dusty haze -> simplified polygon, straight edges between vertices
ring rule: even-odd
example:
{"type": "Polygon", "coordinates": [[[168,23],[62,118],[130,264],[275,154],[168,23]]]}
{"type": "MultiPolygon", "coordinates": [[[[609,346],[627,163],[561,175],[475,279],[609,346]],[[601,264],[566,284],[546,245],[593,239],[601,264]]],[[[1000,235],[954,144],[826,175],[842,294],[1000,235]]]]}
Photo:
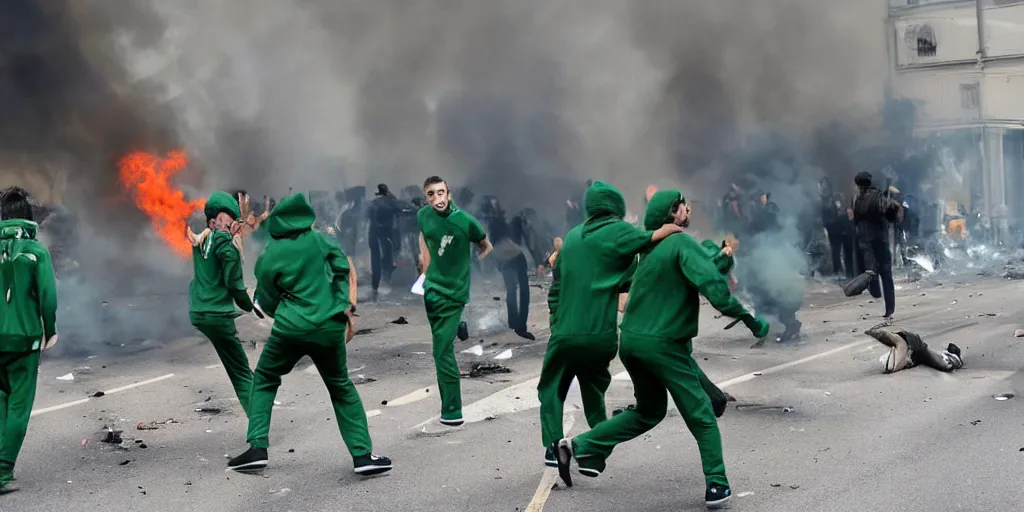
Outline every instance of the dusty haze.
{"type": "MultiPolygon", "coordinates": [[[[660,0],[630,2],[602,0],[209,0],[198,2],[143,0],[31,0],[2,3],[0,17],[0,182],[26,185],[43,200],[60,200],[83,213],[92,238],[80,255],[105,269],[172,268],[159,242],[136,234],[147,226],[116,185],[113,161],[133,148],[159,152],[185,146],[195,163],[180,184],[193,195],[236,186],[258,194],[387,182],[395,191],[435,173],[484,193],[499,193],[508,209],[527,205],[560,219],[565,198],[587,177],[609,181],[621,187],[636,214],[647,183],[682,187],[689,197],[715,201],[725,183],[759,161],[758,186],[782,191],[823,174],[849,179],[852,148],[878,134],[886,65],[883,2],[779,0],[773,2],[660,0]],[[779,164],[772,156],[781,149],[788,156],[779,164]]],[[[76,283],[77,296],[95,297],[98,284],[76,283]]]]}

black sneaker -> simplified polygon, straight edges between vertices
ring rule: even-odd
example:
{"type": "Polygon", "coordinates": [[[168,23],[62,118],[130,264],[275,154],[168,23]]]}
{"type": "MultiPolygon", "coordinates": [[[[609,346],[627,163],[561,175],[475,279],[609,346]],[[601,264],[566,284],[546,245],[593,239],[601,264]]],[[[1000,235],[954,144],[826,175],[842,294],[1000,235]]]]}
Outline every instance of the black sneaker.
{"type": "Polygon", "coordinates": [[[628,405],[628,406],[621,408],[617,408],[612,411],[612,416],[614,417],[619,415],[626,411],[633,410],[635,409],[635,405],[628,405]]]}
{"type": "Polygon", "coordinates": [[[268,454],[266,448],[260,448],[250,447],[247,451],[229,461],[228,466],[230,470],[242,472],[258,471],[266,468],[268,461],[268,454]]]}
{"type": "Polygon", "coordinates": [[[449,427],[458,427],[464,424],[464,418],[450,419],[446,419],[442,418],[438,421],[443,425],[449,427]]]}
{"type": "Polygon", "coordinates": [[[577,458],[578,472],[582,475],[593,478],[599,477],[606,467],[606,464],[603,458],[595,456],[587,457],[581,459],[577,458]]]}
{"type": "Polygon", "coordinates": [[[544,458],[544,466],[552,468],[557,468],[558,464],[557,459],[555,455],[555,451],[554,446],[550,446],[545,449],[544,458]]]}
{"type": "Polygon", "coordinates": [[[728,502],[731,497],[731,492],[730,487],[718,485],[712,485],[708,487],[705,497],[706,506],[710,509],[717,509],[723,507],[728,502]]]}
{"type": "Polygon", "coordinates": [[[522,338],[532,341],[536,340],[536,338],[533,334],[528,331],[524,329],[513,331],[522,338]]]}
{"type": "Polygon", "coordinates": [[[370,476],[388,472],[393,468],[391,459],[385,457],[372,454],[360,457],[354,459],[354,472],[363,476],[370,476]]]}
{"type": "Polygon", "coordinates": [[[559,475],[567,487],[573,487],[570,469],[570,465],[573,457],[572,439],[565,438],[553,444],[552,448],[556,455],[557,463],[557,467],[559,475]]]}
{"type": "Polygon", "coordinates": [[[726,410],[728,405],[728,399],[725,395],[711,400],[713,411],[716,418],[720,418],[726,410]]]}
{"type": "Polygon", "coordinates": [[[962,358],[962,353],[960,348],[956,345],[952,343],[950,343],[947,347],[946,351],[960,358],[962,358]]]}
{"type": "Polygon", "coordinates": [[[461,321],[458,327],[457,336],[460,341],[465,341],[469,339],[468,325],[465,321],[461,321]]]}

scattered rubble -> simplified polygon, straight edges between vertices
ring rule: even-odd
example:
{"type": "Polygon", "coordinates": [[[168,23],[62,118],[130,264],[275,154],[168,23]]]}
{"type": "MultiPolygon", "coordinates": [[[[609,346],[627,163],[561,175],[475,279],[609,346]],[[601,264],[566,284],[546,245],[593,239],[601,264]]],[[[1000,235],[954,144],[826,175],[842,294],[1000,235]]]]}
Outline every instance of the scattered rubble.
{"type": "Polygon", "coordinates": [[[472,346],[468,349],[462,351],[461,353],[474,355],[477,356],[483,356],[483,348],[480,344],[472,346]]]}
{"type": "Polygon", "coordinates": [[[998,401],[1005,401],[1013,398],[1016,396],[1012,393],[1003,393],[995,395],[994,394],[993,398],[998,401]]]}
{"type": "Polygon", "coordinates": [[[371,377],[367,377],[363,374],[359,374],[352,380],[355,385],[359,385],[369,383],[375,382],[378,380],[371,377]]]}
{"type": "Polygon", "coordinates": [[[495,356],[493,359],[498,360],[506,360],[511,358],[512,356],[512,349],[508,349],[504,351],[495,356]]]}
{"type": "Polygon", "coordinates": [[[56,380],[63,381],[72,381],[74,380],[74,376],[71,372],[67,374],[62,376],[57,377],[56,380]]]}
{"type": "Polygon", "coordinates": [[[394,320],[390,322],[393,324],[402,325],[406,325],[410,323],[408,321],[405,316],[401,316],[394,320]]]}
{"type": "Polygon", "coordinates": [[[195,412],[210,414],[219,414],[222,412],[222,408],[211,407],[202,407],[197,409],[196,407],[195,412]]]}
{"type": "Polygon", "coordinates": [[[119,430],[115,430],[110,428],[105,427],[104,437],[100,441],[109,444],[122,444],[122,435],[123,431],[119,430]]]}
{"type": "Polygon", "coordinates": [[[1014,332],[1014,336],[1020,338],[1024,337],[1024,329],[1018,329],[1014,332]]]}
{"type": "Polygon", "coordinates": [[[479,363],[474,364],[468,375],[471,378],[477,378],[492,374],[505,373],[512,373],[511,369],[502,365],[490,363],[479,363]]]}
{"type": "Polygon", "coordinates": [[[97,391],[90,397],[97,398],[105,396],[105,392],[101,391],[97,391]]]}

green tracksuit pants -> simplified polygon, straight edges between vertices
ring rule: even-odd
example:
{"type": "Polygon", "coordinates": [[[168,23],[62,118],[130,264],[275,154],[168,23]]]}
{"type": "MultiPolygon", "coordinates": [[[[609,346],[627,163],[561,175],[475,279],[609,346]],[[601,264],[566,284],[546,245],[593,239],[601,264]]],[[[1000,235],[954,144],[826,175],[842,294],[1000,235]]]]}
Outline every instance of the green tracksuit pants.
{"type": "Polygon", "coordinates": [[[608,335],[582,336],[568,338],[552,337],[548,344],[538,385],[542,439],[542,443],[546,447],[563,438],[563,407],[569,388],[574,378],[578,380],[586,418],[591,429],[606,420],[605,394],[612,380],[608,367],[617,353],[617,333],[608,335]]]}
{"type": "Polygon", "coordinates": [[[371,454],[372,446],[365,410],[355,386],[348,375],[344,323],[331,320],[318,329],[299,338],[284,337],[273,331],[267,341],[256,367],[252,391],[247,442],[254,448],[268,448],[272,410],[277,391],[281,384],[281,377],[289,373],[301,358],[308,355],[315,365],[328,391],[342,438],[353,459],[371,454]]]}
{"type": "Polygon", "coordinates": [[[575,455],[580,461],[593,456],[602,463],[619,443],[634,439],[655,427],[666,416],[667,408],[666,389],[672,397],[688,428],[697,441],[707,486],[714,484],[728,486],[725,470],[720,431],[707,394],[700,384],[700,369],[692,357],[692,345],[690,340],[662,340],[623,333],[621,337],[620,357],[632,380],[636,402],[636,407],[604,422],[574,439],[575,455]]]}
{"type": "Polygon", "coordinates": [[[455,342],[465,305],[448,299],[430,290],[425,295],[425,308],[432,335],[432,349],[441,403],[441,420],[462,420],[462,408],[460,374],[455,354],[455,342]]]}
{"type": "Polygon", "coordinates": [[[213,316],[193,314],[189,316],[193,325],[210,340],[227,374],[243,410],[248,417],[250,410],[250,396],[253,379],[253,372],[242,344],[238,337],[234,317],[230,316],[213,316]]]}
{"type": "Polygon", "coordinates": [[[17,353],[9,352],[0,352],[0,484],[4,484],[12,478],[15,464],[26,435],[36,391],[40,355],[39,351],[17,353]]]}

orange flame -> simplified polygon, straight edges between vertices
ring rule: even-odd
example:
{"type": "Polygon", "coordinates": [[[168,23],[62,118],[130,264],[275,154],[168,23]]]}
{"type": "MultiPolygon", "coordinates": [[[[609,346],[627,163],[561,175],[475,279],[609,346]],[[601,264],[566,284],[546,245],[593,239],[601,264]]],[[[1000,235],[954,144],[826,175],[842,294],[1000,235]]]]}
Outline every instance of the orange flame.
{"type": "Polygon", "coordinates": [[[121,158],[118,164],[120,182],[131,194],[137,207],[150,217],[153,227],[160,238],[179,256],[184,258],[191,254],[192,246],[184,235],[187,220],[195,212],[203,207],[204,201],[186,201],[183,192],[170,184],[172,176],[187,166],[188,160],[184,151],[176,150],[168,153],[166,158],[139,151],[131,153],[121,158]]]}

